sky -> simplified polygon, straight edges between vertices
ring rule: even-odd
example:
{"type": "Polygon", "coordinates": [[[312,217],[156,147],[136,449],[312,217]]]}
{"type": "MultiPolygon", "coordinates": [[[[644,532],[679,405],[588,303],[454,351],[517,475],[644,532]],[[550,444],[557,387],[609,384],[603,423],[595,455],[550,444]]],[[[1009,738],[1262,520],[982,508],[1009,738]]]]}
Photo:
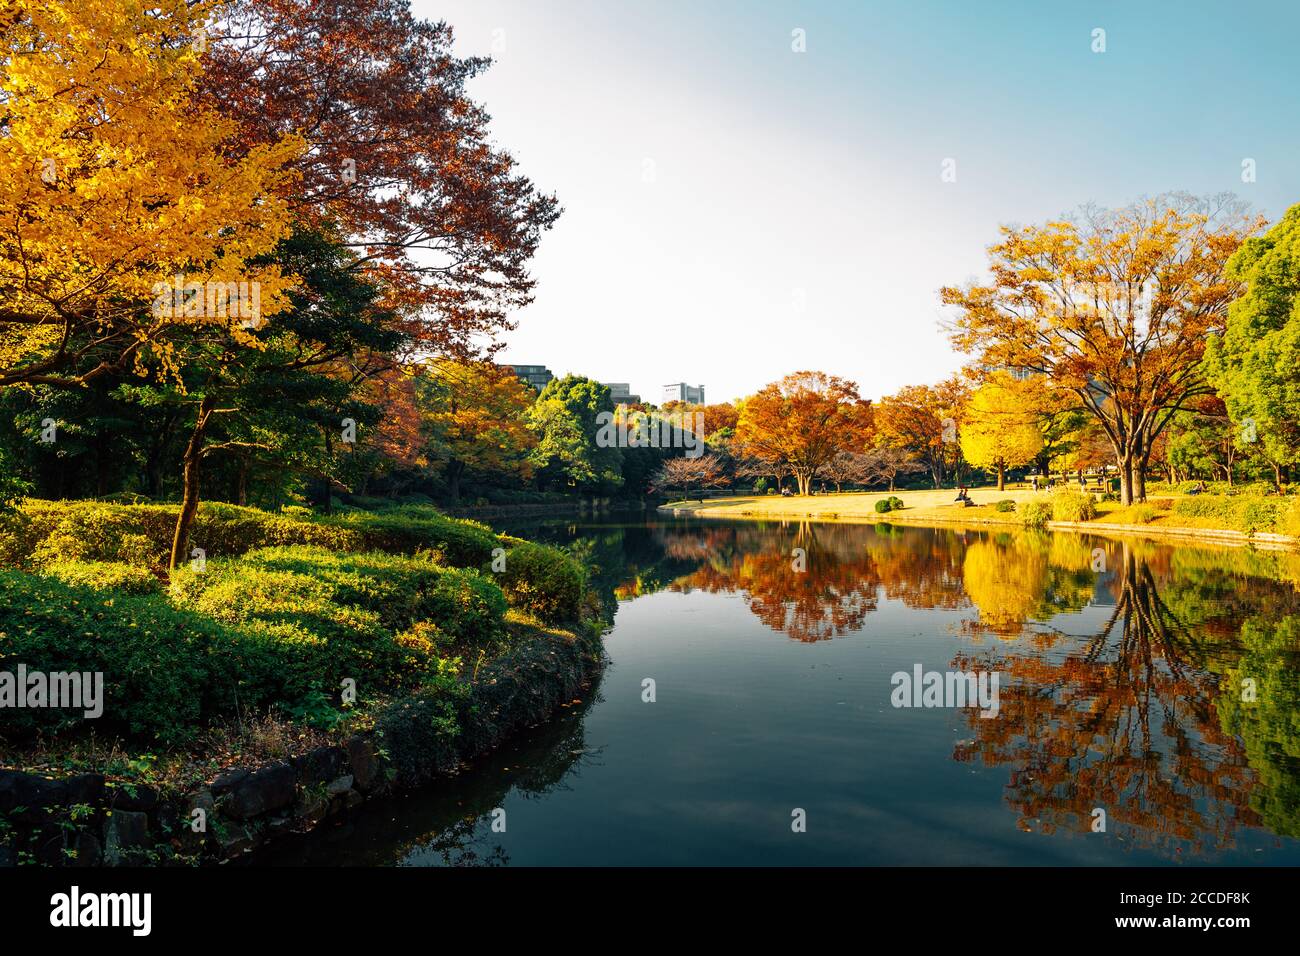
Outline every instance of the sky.
{"type": "Polygon", "coordinates": [[[720,2],[696,0],[413,0],[416,15],[453,25],[458,55],[491,55],[495,63],[468,88],[493,116],[492,135],[542,191],[556,194],[565,212],[532,261],[536,301],[517,313],[498,360],[621,382],[656,403],[666,382],[704,384],[708,401],[729,401],[799,369],[817,369],[850,378],[868,399],[947,377],[965,362],[946,341],[937,290],[978,278],[1000,224],[1044,222],[1090,201],[1115,206],[1167,191],[1235,192],[1273,220],[1300,198],[1300,2],[1127,2],[720,2]],[[1254,160],[1255,182],[1242,182],[1244,160],[1254,160]]]}

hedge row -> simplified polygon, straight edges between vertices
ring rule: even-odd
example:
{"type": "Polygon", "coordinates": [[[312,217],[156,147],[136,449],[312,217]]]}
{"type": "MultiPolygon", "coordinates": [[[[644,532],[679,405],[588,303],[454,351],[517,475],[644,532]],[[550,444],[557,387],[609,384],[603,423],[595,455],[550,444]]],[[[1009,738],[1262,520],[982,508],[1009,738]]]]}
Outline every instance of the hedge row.
{"type": "MultiPolygon", "coordinates": [[[[429,559],[377,554],[338,554],[314,547],[276,547],[178,574],[168,594],[132,594],[20,571],[0,571],[0,664],[24,663],[30,671],[99,671],[105,675],[105,724],[167,742],[186,740],[203,722],[275,706],[299,715],[338,695],[344,678],[355,680],[359,699],[441,684],[445,655],[501,638],[507,603],[501,589],[480,572],[441,567],[429,559]]],[[[14,710],[6,719],[6,734],[80,724],[81,711],[14,710]]]]}
{"type": "MultiPolygon", "coordinates": [[[[433,551],[443,562],[456,567],[485,567],[498,543],[490,528],[476,522],[449,518],[428,507],[410,506],[379,512],[355,512],[309,519],[220,503],[202,504],[190,535],[191,546],[202,548],[208,558],[237,556],[258,547],[278,545],[316,545],[338,551],[378,550],[408,555],[423,550],[433,551]]],[[[165,564],[170,551],[178,505],[121,504],[91,501],[55,502],[29,500],[17,511],[0,518],[0,565],[39,568],[70,561],[113,561],[155,567],[165,564]]]]}

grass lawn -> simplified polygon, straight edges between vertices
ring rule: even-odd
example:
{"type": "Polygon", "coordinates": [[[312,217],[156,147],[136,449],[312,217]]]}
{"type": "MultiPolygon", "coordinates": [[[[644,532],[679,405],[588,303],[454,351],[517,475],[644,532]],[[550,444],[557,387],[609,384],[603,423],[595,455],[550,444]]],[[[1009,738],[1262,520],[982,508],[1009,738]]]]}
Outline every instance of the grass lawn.
{"type": "MultiPolygon", "coordinates": [[[[896,491],[892,494],[904,502],[904,509],[880,514],[874,509],[877,501],[890,496],[890,492],[850,493],[787,497],[771,495],[671,502],[665,508],[702,517],[837,520],[925,524],[939,522],[1012,525],[1023,524],[1018,512],[1023,503],[1034,500],[1050,502],[1053,493],[1017,484],[999,492],[994,486],[968,489],[975,507],[959,507],[955,502],[956,493],[953,489],[896,491]],[[1003,499],[1017,502],[1017,512],[999,512],[992,506],[1003,499]]],[[[1097,517],[1090,522],[1098,531],[1140,528],[1158,536],[1162,532],[1184,535],[1188,532],[1236,532],[1253,531],[1267,535],[1275,530],[1272,526],[1234,527],[1219,516],[1183,514],[1173,510],[1176,502],[1189,496],[1173,494],[1152,495],[1146,503],[1124,506],[1112,501],[1097,502],[1097,517]]]]}
{"type": "Polygon", "coordinates": [[[822,495],[785,497],[773,495],[707,499],[703,501],[677,501],[664,506],[705,516],[742,517],[796,517],[803,518],[888,520],[921,518],[970,519],[996,515],[1000,520],[1014,519],[1014,514],[995,512],[991,505],[1000,500],[1028,501],[1037,497],[1048,501],[1050,494],[1045,491],[1035,492],[1028,488],[1009,488],[1000,492],[994,487],[969,489],[969,495],[978,507],[962,508],[954,502],[957,493],[954,489],[833,493],[822,495]],[[892,495],[904,501],[904,510],[882,514],[875,511],[876,502],[892,495]]]}

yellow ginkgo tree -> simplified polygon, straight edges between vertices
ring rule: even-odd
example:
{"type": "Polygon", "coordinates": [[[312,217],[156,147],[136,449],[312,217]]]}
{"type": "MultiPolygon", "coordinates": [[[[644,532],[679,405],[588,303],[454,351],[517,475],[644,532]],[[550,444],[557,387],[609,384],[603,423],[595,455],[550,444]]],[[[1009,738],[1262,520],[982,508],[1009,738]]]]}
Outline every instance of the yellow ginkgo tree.
{"type": "Polygon", "coordinates": [[[1004,490],[1006,469],[1026,465],[1033,461],[1043,448],[1043,435],[1041,426],[1043,385],[1042,378],[1018,380],[1004,370],[990,374],[986,382],[975,391],[966,407],[960,431],[961,451],[969,463],[977,467],[994,469],[997,475],[998,491],[1004,490]]]}
{"type": "Polygon", "coordinates": [[[114,372],[151,366],[165,373],[176,371],[169,335],[179,328],[218,323],[240,335],[282,309],[291,279],[273,265],[253,264],[288,234],[290,220],[278,194],[289,178],[286,164],[304,148],[296,135],[249,149],[235,148],[236,125],[195,96],[206,20],[213,14],[213,3],[182,0],[83,0],[54,4],[44,0],[0,0],[0,337],[0,387],[20,383],[75,386],[114,372]]]}

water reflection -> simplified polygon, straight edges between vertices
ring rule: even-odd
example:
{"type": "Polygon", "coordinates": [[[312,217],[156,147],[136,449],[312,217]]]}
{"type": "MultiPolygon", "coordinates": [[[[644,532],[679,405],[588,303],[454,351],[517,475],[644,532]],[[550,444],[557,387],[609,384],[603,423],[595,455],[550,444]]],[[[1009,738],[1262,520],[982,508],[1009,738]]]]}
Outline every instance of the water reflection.
{"type": "Polygon", "coordinates": [[[1238,827],[1264,827],[1281,836],[1300,833],[1300,555],[1174,547],[1030,531],[994,532],[793,523],[658,526],[649,534],[662,556],[644,563],[660,569],[695,562],[690,571],[655,575],[656,584],[675,591],[738,592],[759,621],[796,641],[807,642],[860,633],[880,600],[898,600],[909,608],[969,610],[959,627],[973,642],[950,662],[953,669],[995,669],[1005,673],[1001,719],[984,720],[967,710],[973,738],[956,746],[953,759],[1010,768],[1006,798],[1026,831],[1091,830],[1097,808],[1105,809],[1108,828],[1127,840],[1175,855],[1230,846],[1238,827]],[[1081,631],[1068,617],[1089,607],[1106,609],[1096,629],[1081,631]],[[995,636],[997,646],[987,650],[978,639],[995,636]],[[796,548],[807,556],[797,567],[796,548]]]}
{"type": "Polygon", "coordinates": [[[611,625],[610,697],[568,712],[425,794],[388,802],[337,828],[275,848],[258,862],[462,865],[667,862],[953,862],[946,845],[980,849],[1008,862],[1263,861],[1265,849],[1294,859],[1300,834],[1300,555],[1116,541],[1069,534],[853,525],[652,520],[506,529],[566,546],[588,564],[611,625]],[[974,709],[935,713],[888,707],[888,673],[922,659],[930,667],[1001,672],[999,716],[981,720],[974,709]],[[793,845],[772,842],[804,780],[815,781],[822,814],[844,814],[793,845]],[[639,680],[648,673],[662,677],[672,705],[642,703],[639,680]],[[492,831],[494,809],[511,807],[510,838],[492,831]],[[1106,814],[1106,837],[1092,834],[1098,808],[1106,814]],[[677,846],[698,847],[698,858],[671,855],[677,846]]]}

